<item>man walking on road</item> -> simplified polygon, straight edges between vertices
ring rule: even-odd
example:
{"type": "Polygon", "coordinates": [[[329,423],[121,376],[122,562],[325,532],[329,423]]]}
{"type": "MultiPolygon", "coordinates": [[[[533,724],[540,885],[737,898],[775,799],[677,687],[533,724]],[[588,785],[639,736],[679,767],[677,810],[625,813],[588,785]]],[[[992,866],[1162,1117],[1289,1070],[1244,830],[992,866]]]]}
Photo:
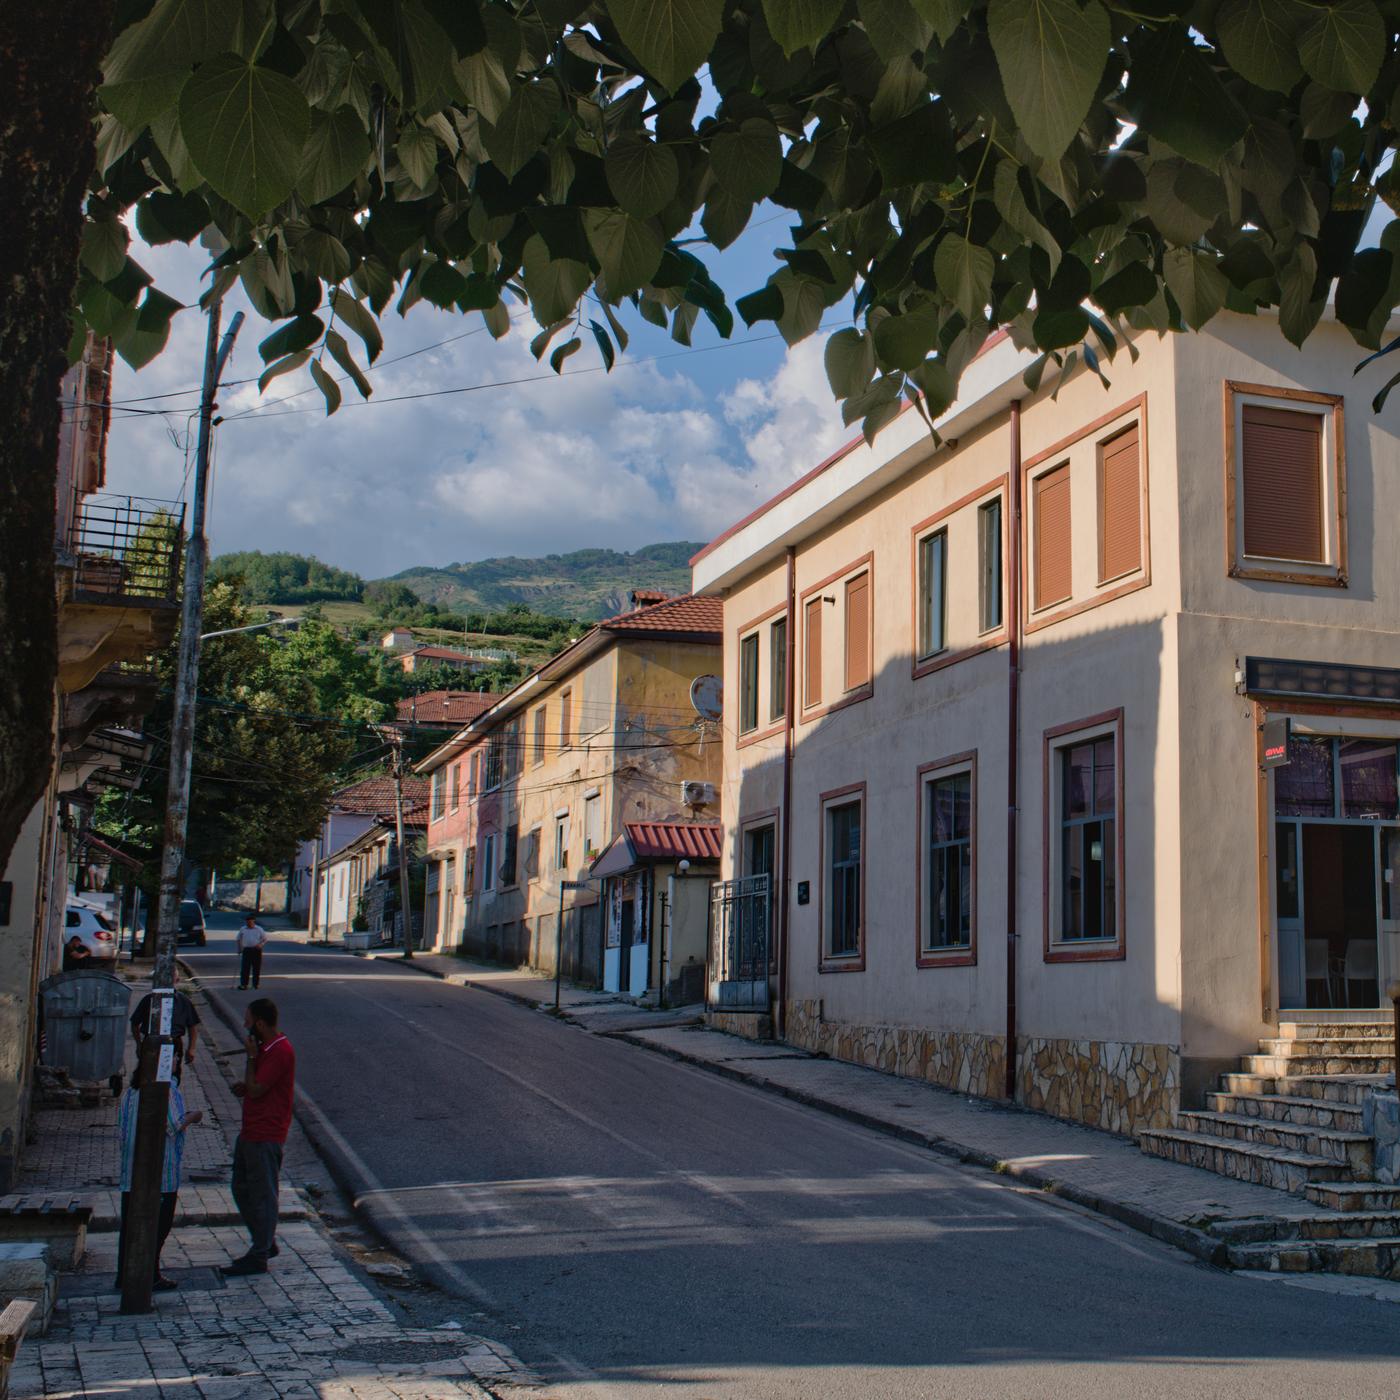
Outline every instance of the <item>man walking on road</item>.
{"type": "Polygon", "coordinates": [[[240,990],[246,990],[250,983],[255,990],[259,987],[263,950],[267,940],[267,932],[256,922],[254,914],[250,913],[245,916],[245,924],[238,932],[236,941],[240,956],[240,990]]]}
{"type": "Polygon", "coordinates": [[[289,1040],[278,1029],[278,1011],[271,999],[254,999],[245,1010],[244,1023],[249,1032],[245,1045],[248,1056],[245,1080],[232,1086],[235,1094],[243,1100],[242,1127],[235,1144],[232,1175],[232,1194],[250,1238],[249,1252],[221,1270],[227,1276],[237,1276],[266,1273],[269,1260],[277,1255],[276,1235],[279,1179],[284,1145],[291,1123],[296,1058],[289,1040]]]}

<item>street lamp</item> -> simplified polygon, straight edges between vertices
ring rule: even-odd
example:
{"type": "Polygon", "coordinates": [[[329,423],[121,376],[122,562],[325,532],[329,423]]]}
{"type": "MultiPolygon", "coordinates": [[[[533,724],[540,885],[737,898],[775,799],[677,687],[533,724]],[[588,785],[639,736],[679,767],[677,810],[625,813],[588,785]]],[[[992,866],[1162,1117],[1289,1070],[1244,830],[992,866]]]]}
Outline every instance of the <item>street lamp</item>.
{"type": "Polygon", "coordinates": [[[299,627],[301,618],[279,618],[256,624],[204,633],[200,637],[200,641],[239,633],[250,632],[278,626],[299,627]]]}

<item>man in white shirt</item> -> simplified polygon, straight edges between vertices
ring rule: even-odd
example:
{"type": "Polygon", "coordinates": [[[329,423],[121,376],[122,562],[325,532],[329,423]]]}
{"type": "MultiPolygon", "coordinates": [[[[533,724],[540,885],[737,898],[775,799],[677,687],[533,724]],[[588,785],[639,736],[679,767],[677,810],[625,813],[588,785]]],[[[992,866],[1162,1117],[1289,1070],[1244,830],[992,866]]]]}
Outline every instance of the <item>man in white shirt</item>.
{"type": "Polygon", "coordinates": [[[250,984],[255,990],[259,986],[263,949],[267,941],[267,932],[256,922],[254,914],[250,913],[246,915],[244,926],[238,930],[236,941],[240,956],[240,990],[246,990],[250,984]]]}

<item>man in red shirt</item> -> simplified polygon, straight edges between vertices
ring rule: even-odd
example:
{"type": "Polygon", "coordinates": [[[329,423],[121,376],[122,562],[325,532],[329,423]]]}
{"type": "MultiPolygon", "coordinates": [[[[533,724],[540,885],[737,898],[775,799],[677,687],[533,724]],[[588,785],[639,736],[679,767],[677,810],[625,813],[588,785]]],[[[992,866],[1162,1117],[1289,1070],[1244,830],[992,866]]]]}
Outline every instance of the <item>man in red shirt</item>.
{"type": "Polygon", "coordinates": [[[232,1193],[250,1237],[250,1248],[245,1255],[221,1270],[228,1276],[266,1273],[269,1259],[278,1254],[275,1236],[278,1214],[278,1190],[283,1148],[291,1122],[296,1058],[290,1042],[278,1029],[278,1011],[271,999],[253,999],[245,1010],[244,1023],[249,1032],[246,1042],[248,1056],[245,1080],[234,1085],[234,1093],[243,1100],[242,1127],[235,1144],[232,1177],[232,1193]]]}

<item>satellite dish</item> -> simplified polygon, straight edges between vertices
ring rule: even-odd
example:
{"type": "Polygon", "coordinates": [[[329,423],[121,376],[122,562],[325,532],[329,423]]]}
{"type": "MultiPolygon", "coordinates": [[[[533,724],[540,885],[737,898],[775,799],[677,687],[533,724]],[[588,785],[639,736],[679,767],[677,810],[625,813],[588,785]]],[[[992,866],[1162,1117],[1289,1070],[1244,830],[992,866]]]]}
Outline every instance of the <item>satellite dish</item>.
{"type": "Polygon", "coordinates": [[[693,708],[700,717],[707,720],[720,720],[723,712],[723,685],[721,677],[713,674],[705,674],[694,678],[690,688],[690,698],[693,708]]]}

